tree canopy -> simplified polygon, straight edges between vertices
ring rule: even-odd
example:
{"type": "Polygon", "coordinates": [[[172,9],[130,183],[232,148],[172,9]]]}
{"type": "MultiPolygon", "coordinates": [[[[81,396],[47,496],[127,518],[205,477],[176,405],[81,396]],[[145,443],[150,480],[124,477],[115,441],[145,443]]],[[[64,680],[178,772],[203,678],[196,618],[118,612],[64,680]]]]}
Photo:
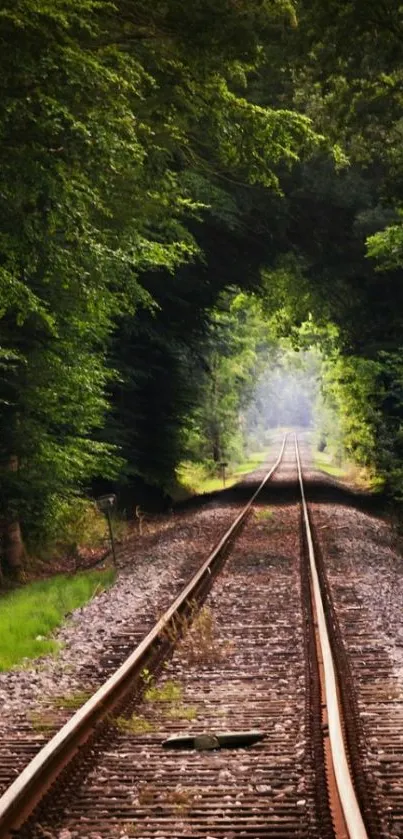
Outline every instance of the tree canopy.
{"type": "Polygon", "coordinates": [[[4,0],[0,13],[0,382],[2,570],[17,568],[23,561],[22,541],[40,533],[58,503],[113,479],[119,491],[140,479],[165,487],[190,444],[206,452],[212,420],[219,432],[213,457],[228,446],[251,381],[258,375],[260,331],[269,322],[273,336],[286,335],[302,347],[301,324],[311,318],[325,348],[329,323],[337,334],[334,376],[348,388],[351,417],[361,410],[361,431],[348,430],[348,445],[386,474],[393,492],[402,492],[400,427],[403,405],[401,357],[403,232],[400,200],[403,165],[401,140],[402,10],[392,2],[322,2],[318,0],[196,0],[192,3],[115,0],[4,0]],[[224,396],[214,408],[214,386],[224,396]]]}

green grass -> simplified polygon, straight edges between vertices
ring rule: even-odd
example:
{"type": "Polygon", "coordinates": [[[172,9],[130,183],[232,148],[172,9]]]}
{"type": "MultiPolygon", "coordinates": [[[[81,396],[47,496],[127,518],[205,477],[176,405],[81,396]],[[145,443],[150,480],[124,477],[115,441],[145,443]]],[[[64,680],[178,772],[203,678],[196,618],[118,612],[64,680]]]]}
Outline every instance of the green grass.
{"type": "Polygon", "coordinates": [[[138,734],[149,733],[155,731],[155,726],[143,716],[134,714],[128,719],[121,716],[116,719],[115,722],[116,727],[122,731],[133,734],[138,734]]]}
{"type": "Polygon", "coordinates": [[[314,463],[315,467],[335,477],[343,480],[349,484],[354,485],[357,489],[369,492],[380,493],[384,490],[384,480],[374,474],[367,468],[348,461],[343,463],[342,467],[335,466],[332,462],[332,455],[324,453],[316,453],[314,456],[314,463]]]}
{"type": "Polygon", "coordinates": [[[331,463],[331,456],[320,453],[321,454],[316,453],[314,457],[314,466],[318,469],[327,473],[335,477],[342,478],[346,476],[346,469],[335,465],[331,463]]]}
{"type": "Polygon", "coordinates": [[[53,708],[64,710],[77,710],[89,700],[93,692],[89,691],[80,691],[74,694],[57,696],[52,701],[53,708]]]}
{"type": "Polygon", "coordinates": [[[254,516],[257,520],[261,521],[268,520],[273,518],[274,512],[272,509],[268,508],[263,508],[261,509],[255,509],[254,512],[254,516]]]}
{"type": "Polygon", "coordinates": [[[169,718],[176,719],[193,720],[197,718],[198,712],[198,708],[195,706],[188,706],[181,704],[174,704],[172,708],[167,711],[167,715],[169,718]]]}
{"type": "Polygon", "coordinates": [[[167,680],[160,688],[154,685],[147,689],[144,695],[146,700],[154,702],[172,702],[181,700],[182,696],[182,688],[180,684],[171,680],[167,680]]]}
{"type": "MultiPolygon", "coordinates": [[[[221,476],[213,476],[209,475],[205,466],[200,463],[194,463],[190,461],[185,461],[178,468],[177,473],[179,484],[183,486],[188,492],[199,494],[212,492],[223,489],[223,481],[221,476]]],[[[269,450],[265,449],[264,451],[251,453],[249,457],[244,461],[235,465],[230,464],[226,472],[226,477],[225,486],[230,487],[240,480],[244,475],[258,468],[268,458],[269,450]]]]}
{"type": "Polygon", "coordinates": [[[3,596],[0,600],[0,672],[8,670],[26,659],[33,659],[48,654],[57,652],[60,646],[50,635],[60,626],[68,613],[84,604],[113,583],[116,574],[113,570],[85,572],[74,576],[60,575],[47,580],[33,583],[3,596]]]}
{"type": "Polygon", "coordinates": [[[52,714],[46,713],[36,712],[29,713],[28,718],[34,731],[38,733],[42,733],[49,732],[57,728],[57,720],[52,714]]]}

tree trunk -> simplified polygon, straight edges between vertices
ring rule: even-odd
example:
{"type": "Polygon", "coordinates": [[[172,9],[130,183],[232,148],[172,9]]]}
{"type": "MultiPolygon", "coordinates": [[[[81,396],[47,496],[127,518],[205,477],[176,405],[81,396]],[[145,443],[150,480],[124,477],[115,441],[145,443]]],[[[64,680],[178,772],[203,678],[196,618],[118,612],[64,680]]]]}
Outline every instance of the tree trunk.
{"type": "Polygon", "coordinates": [[[17,519],[6,524],[4,539],[5,545],[4,549],[5,563],[7,568],[13,576],[18,577],[20,576],[24,563],[25,555],[25,550],[22,538],[20,525],[17,519]]]}
{"type": "MultiPolygon", "coordinates": [[[[4,520],[3,533],[4,559],[4,569],[14,577],[20,577],[24,565],[25,555],[25,550],[22,538],[20,524],[18,518],[10,512],[5,521],[4,520]]],[[[18,471],[18,458],[15,456],[10,456],[8,467],[10,471],[18,471]]]]}
{"type": "Polygon", "coordinates": [[[215,463],[219,463],[221,459],[220,443],[219,440],[218,435],[213,439],[212,446],[212,454],[213,460],[215,463]]]}
{"type": "Polygon", "coordinates": [[[212,370],[211,379],[211,387],[212,401],[211,405],[212,417],[210,427],[210,435],[212,450],[212,459],[217,465],[221,459],[221,448],[220,431],[218,419],[218,403],[219,401],[217,375],[216,377],[217,360],[215,358],[212,370]]]}

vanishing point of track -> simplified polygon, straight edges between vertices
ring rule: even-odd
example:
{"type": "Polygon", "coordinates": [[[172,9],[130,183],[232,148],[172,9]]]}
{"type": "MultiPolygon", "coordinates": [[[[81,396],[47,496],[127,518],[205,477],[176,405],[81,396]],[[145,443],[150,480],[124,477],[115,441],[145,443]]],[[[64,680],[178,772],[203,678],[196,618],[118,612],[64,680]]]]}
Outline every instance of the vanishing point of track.
{"type": "Polygon", "coordinates": [[[236,520],[189,584],[130,657],[29,764],[0,800],[0,837],[56,837],[61,839],[176,838],[233,839],[240,836],[277,838],[360,839],[382,836],[374,794],[361,767],[359,722],[354,690],[322,563],[315,561],[315,536],[309,523],[297,442],[285,437],[280,455],[236,520]],[[249,747],[235,749],[215,748],[214,734],[260,729],[265,738],[249,747]],[[196,741],[197,748],[168,750],[162,746],[167,737],[174,734],[206,737],[196,741]],[[274,520],[268,501],[269,480],[271,492],[286,490],[288,504],[277,505],[274,520]],[[300,493],[294,475],[297,462],[300,493]],[[150,691],[151,678],[159,679],[150,691]]]}

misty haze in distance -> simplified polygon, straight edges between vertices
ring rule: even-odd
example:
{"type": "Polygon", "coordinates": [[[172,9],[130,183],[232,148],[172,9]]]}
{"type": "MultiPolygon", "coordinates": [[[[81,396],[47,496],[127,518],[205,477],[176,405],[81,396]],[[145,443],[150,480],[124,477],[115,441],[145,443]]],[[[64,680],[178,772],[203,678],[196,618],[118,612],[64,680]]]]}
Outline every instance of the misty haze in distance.
{"type": "Polygon", "coordinates": [[[297,352],[288,352],[280,363],[276,360],[275,364],[266,369],[257,382],[252,399],[243,417],[247,439],[251,447],[267,442],[267,431],[279,427],[289,427],[313,429],[315,425],[320,393],[320,355],[312,351],[307,353],[297,352]]]}

